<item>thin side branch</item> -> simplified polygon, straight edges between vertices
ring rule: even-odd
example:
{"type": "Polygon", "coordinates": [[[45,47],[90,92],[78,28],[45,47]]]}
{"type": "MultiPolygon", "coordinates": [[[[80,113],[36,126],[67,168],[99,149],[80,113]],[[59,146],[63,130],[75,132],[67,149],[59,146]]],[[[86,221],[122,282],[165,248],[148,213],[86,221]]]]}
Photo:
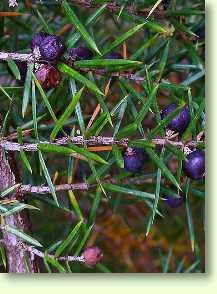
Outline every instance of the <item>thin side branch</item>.
{"type": "MultiPolygon", "coordinates": [[[[135,7],[135,5],[127,5],[125,8],[125,9],[128,13],[136,16],[140,16],[146,18],[148,17],[151,10],[149,8],[147,9],[140,9],[140,10],[135,7]]],[[[96,8],[100,7],[100,4],[92,3],[92,0],[71,0],[71,4],[72,3],[77,6],[82,6],[86,8],[96,8]]],[[[123,8],[117,4],[116,3],[115,1],[112,2],[108,3],[104,2],[108,5],[106,5],[106,9],[113,13],[117,13],[123,8]]],[[[167,12],[161,9],[155,9],[152,14],[156,17],[156,18],[161,19],[165,18],[167,12]]],[[[9,0],[9,6],[12,7],[18,6],[18,4],[17,0],[9,0]]]]}
{"type": "Polygon", "coordinates": [[[11,52],[0,52],[0,60],[4,60],[5,61],[10,59],[17,60],[23,62],[34,62],[34,55],[32,54],[17,53],[11,52]]]}
{"type": "MultiPolygon", "coordinates": [[[[136,5],[127,5],[124,9],[130,14],[143,17],[146,18],[148,17],[151,10],[149,8],[147,9],[138,10],[135,6],[136,5]]],[[[71,3],[75,4],[73,5],[82,6],[88,8],[96,8],[100,7],[100,4],[95,4],[90,0],[71,0],[71,3]]],[[[117,5],[114,0],[113,2],[106,3],[106,9],[113,13],[117,13],[121,10],[121,6],[117,5]]],[[[153,12],[153,14],[156,18],[161,19],[165,18],[166,14],[167,13],[163,10],[159,9],[155,9],[153,12]]]]}
{"type": "Polygon", "coordinates": [[[200,141],[189,141],[189,142],[185,144],[181,141],[173,141],[167,138],[163,139],[153,139],[152,141],[155,145],[159,145],[163,146],[169,144],[179,148],[190,147],[195,147],[199,144],[204,142],[200,141]]]}
{"type": "MultiPolygon", "coordinates": [[[[25,185],[21,185],[18,189],[21,195],[22,194],[26,194],[30,193],[35,194],[44,194],[51,193],[51,191],[49,187],[47,186],[37,186],[25,185]]],[[[89,188],[89,187],[87,183],[78,183],[76,184],[64,184],[56,185],[55,187],[55,191],[59,191],[76,190],[88,190],[89,188]]]]}
{"type": "MultiPolygon", "coordinates": [[[[83,262],[84,264],[85,260],[83,256],[70,256],[56,257],[55,255],[47,254],[47,256],[55,259],[60,261],[77,262],[83,262]]],[[[44,258],[45,256],[46,255],[42,252],[33,247],[30,246],[26,249],[31,253],[29,254],[37,255],[39,257],[44,258]]]]}
{"type": "Polygon", "coordinates": [[[130,72],[118,72],[112,73],[105,71],[107,70],[101,69],[97,69],[83,68],[79,68],[77,67],[75,68],[81,72],[86,72],[84,73],[92,72],[92,73],[97,75],[104,76],[108,73],[110,76],[115,77],[122,77],[133,81],[137,83],[142,83],[145,79],[146,78],[136,75],[138,74],[133,74],[130,72]]]}
{"type": "MultiPolygon", "coordinates": [[[[19,192],[20,196],[28,194],[47,194],[51,193],[49,186],[41,186],[23,185],[21,184],[15,191],[19,192]]],[[[95,188],[97,184],[91,184],[91,185],[85,182],[80,182],[82,183],[70,184],[66,183],[54,186],[56,192],[73,190],[72,191],[78,190],[85,191],[92,189],[91,188],[95,188]]],[[[152,183],[154,179],[150,178],[143,179],[137,178],[127,178],[123,180],[122,179],[121,183],[124,184],[132,183],[140,185],[141,184],[148,183],[152,183]]],[[[108,178],[100,182],[103,184],[104,183],[108,183],[117,184],[120,182],[115,178],[108,178]]]]}

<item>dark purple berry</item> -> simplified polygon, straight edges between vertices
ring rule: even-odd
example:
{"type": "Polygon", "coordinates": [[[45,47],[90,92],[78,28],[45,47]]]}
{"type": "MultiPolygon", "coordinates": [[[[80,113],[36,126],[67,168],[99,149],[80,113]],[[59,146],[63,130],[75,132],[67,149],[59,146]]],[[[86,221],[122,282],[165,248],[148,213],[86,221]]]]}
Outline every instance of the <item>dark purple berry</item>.
{"type": "MultiPolygon", "coordinates": [[[[173,118],[167,126],[167,128],[175,132],[181,133],[185,132],[184,131],[187,127],[190,121],[190,114],[189,109],[186,105],[179,113],[176,117],[173,118]]],[[[177,106],[177,104],[176,103],[172,103],[164,109],[162,110],[161,114],[161,118],[163,119],[169,115],[171,113],[176,110],[177,106]]]]}
{"type": "Polygon", "coordinates": [[[80,47],[73,48],[69,50],[69,56],[70,60],[74,61],[83,60],[88,60],[92,59],[93,55],[92,51],[86,47],[78,46],[80,47]]]}
{"type": "Polygon", "coordinates": [[[184,197],[174,198],[176,197],[170,196],[166,196],[165,199],[168,206],[172,208],[176,208],[181,206],[184,202],[184,197]]]}
{"type": "Polygon", "coordinates": [[[85,264],[92,267],[96,265],[98,262],[102,260],[103,256],[103,254],[100,248],[96,246],[94,246],[86,248],[82,254],[82,255],[84,258],[85,264]]]}
{"type": "Polygon", "coordinates": [[[109,53],[106,57],[106,59],[123,59],[123,58],[122,54],[121,54],[117,52],[111,52],[113,53],[109,53]]]}
{"type": "Polygon", "coordinates": [[[142,168],[145,162],[148,158],[148,156],[145,151],[141,148],[128,148],[124,154],[124,168],[129,171],[132,172],[139,172],[142,168]]]}
{"type": "Polygon", "coordinates": [[[50,36],[47,33],[43,32],[37,32],[33,37],[30,45],[32,50],[33,51],[35,47],[38,47],[43,40],[48,36],[50,36]]]}
{"type": "Polygon", "coordinates": [[[199,38],[200,42],[202,40],[204,40],[205,36],[205,25],[204,25],[200,27],[195,31],[195,33],[199,38]]]}
{"type": "Polygon", "coordinates": [[[59,71],[54,67],[51,65],[47,64],[43,64],[37,71],[35,74],[36,77],[39,82],[44,90],[48,90],[57,87],[61,80],[61,76],[59,71]]]}
{"type": "Polygon", "coordinates": [[[183,163],[183,169],[185,174],[190,178],[195,180],[199,180],[203,178],[205,173],[205,152],[202,150],[196,150],[187,155],[186,159],[183,163]]]}
{"type": "Polygon", "coordinates": [[[39,45],[39,48],[41,56],[44,60],[49,61],[58,61],[60,57],[61,57],[65,50],[65,46],[59,36],[51,35],[50,35],[43,39],[39,45]]]}

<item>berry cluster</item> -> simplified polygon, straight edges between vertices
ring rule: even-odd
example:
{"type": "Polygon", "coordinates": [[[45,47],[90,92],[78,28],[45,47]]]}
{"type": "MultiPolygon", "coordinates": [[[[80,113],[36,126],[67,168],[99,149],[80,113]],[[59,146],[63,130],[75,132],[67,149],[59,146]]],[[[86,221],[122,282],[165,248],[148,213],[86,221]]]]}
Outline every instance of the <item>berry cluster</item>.
{"type": "MultiPolygon", "coordinates": [[[[194,180],[199,180],[203,178],[205,173],[205,152],[202,150],[194,150],[189,153],[186,157],[186,159],[183,163],[183,170],[186,176],[194,180]]],[[[134,172],[140,172],[144,165],[145,161],[147,161],[148,157],[144,150],[140,148],[128,148],[124,154],[124,166],[127,171],[134,172]]],[[[188,106],[184,106],[177,116],[174,117],[166,127],[166,129],[176,133],[180,136],[187,128],[190,122],[190,114],[188,106]]],[[[170,195],[165,198],[166,202],[169,207],[174,208],[178,207],[182,205],[184,201],[184,197],[176,198],[170,195]]],[[[163,119],[172,113],[177,107],[176,103],[172,103],[164,109],[162,110],[161,115],[161,119],[163,119]]]]}
{"type": "MultiPolygon", "coordinates": [[[[60,59],[63,55],[66,49],[65,45],[59,36],[53,35],[48,34],[44,32],[37,32],[34,36],[31,41],[30,47],[35,57],[38,62],[35,67],[36,67],[35,72],[36,77],[44,90],[49,90],[49,89],[57,87],[61,80],[61,76],[60,73],[55,66],[60,59]]],[[[93,58],[93,54],[91,50],[86,47],[80,46],[73,48],[69,49],[68,54],[67,63],[72,67],[75,61],[84,60],[89,60],[93,58]]],[[[26,76],[27,70],[27,62],[21,62],[17,61],[17,65],[20,71],[21,78],[19,82],[22,86],[24,84],[26,76]]],[[[121,59],[123,58],[121,54],[117,52],[112,52],[105,57],[111,59],[121,59]]]]}
{"type": "MultiPolygon", "coordinates": [[[[194,150],[194,151],[187,155],[186,159],[183,163],[183,170],[188,177],[194,180],[198,180],[203,178],[204,177],[205,169],[205,152],[202,150],[194,150]]],[[[183,108],[175,118],[173,118],[167,126],[167,130],[168,129],[180,135],[186,130],[190,122],[190,114],[188,106],[184,106],[183,108]]],[[[161,118],[163,119],[175,110],[176,110],[177,106],[175,103],[172,103],[161,112],[161,118]]]]}
{"type": "Polygon", "coordinates": [[[45,63],[40,64],[35,73],[36,77],[44,90],[48,90],[55,87],[59,84],[61,80],[61,76],[59,71],[54,67],[59,60],[63,54],[65,50],[65,46],[60,37],[58,36],[52,35],[42,32],[38,32],[32,39],[30,46],[33,53],[36,57],[45,63]]]}

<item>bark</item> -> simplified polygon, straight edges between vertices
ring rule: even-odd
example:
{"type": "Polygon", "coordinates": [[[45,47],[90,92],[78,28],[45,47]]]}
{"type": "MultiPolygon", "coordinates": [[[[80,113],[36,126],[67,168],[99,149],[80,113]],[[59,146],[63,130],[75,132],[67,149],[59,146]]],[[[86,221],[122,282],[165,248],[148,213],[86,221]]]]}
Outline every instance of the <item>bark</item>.
{"type": "MultiPolygon", "coordinates": [[[[18,237],[3,230],[3,238],[6,249],[7,255],[7,268],[8,272],[13,273],[25,273],[29,271],[33,273],[37,271],[36,266],[36,261],[32,255],[31,258],[29,254],[26,250],[26,246],[24,242],[18,237]],[[26,264],[28,264],[28,270],[26,264]]],[[[1,191],[15,184],[15,176],[11,169],[8,161],[6,157],[2,148],[0,146],[0,191],[1,191]]],[[[5,224],[23,231],[29,231],[30,227],[28,213],[25,209],[23,211],[7,217],[6,216],[4,220],[5,224]]],[[[7,199],[14,198],[19,199],[19,195],[17,194],[11,194],[7,199]]]]}

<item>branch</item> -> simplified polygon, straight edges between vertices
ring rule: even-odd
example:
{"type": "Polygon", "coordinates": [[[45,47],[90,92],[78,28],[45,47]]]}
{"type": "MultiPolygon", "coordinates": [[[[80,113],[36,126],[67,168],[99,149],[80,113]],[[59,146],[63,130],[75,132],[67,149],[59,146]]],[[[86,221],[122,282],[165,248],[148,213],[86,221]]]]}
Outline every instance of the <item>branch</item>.
{"type": "MultiPolygon", "coordinates": [[[[60,261],[77,262],[83,262],[84,264],[85,260],[83,256],[72,256],[56,257],[55,255],[47,254],[47,256],[55,259],[60,261]]],[[[42,258],[46,257],[44,256],[46,255],[42,252],[33,247],[29,246],[28,245],[27,249],[30,253],[38,256],[42,258]]]]}
{"type": "Polygon", "coordinates": [[[173,141],[167,138],[163,139],[160,139],[156,138],[158,139],[153,139],[152,142],[156,145],[164,146],[165,145],[169,144],[179,148],[190,147],[195,147],[199,144],[204,142],[202,141],[189,141],[189,142],[185,144],[181,141],[173,141]]]}
{"type": "MultiPolygon", "coordinates": [[[[24,185],[20,184],[15,190],[20,196],[31,193],[32,194],[47,194],[51,193],[49,186],[38,186],[24,185]]],[[[97,184],[89,184],[85,182],[81,182],[83,183],[69,184],[67,183],[54,186],[56,192],[73,190],[71,191],[79,190],[86,191],[91,189],[92,188],[96,187],[97,184]]],[[[150,183],[154,180],[152,178],[148,178],[142,179],[136,177],[134,178],[128,178],[122,179],[121,183],[123,184],[127,184],[132,183],[140,185],[146,183],[150,183]]],[[[101,180],[102,185],[104,183],[109,183],[116,184],[120,183],[117,178],[109,178],[102,181],[101,180]]]]}
{"type": "MultiPolygon", "coordinates": [[[[25,185],[21,185],[16,189],[18,190],[20,194],[26,194],[30,193],[37,194],[44,194],[51,193],[51,191],[49,187],[47,186],[37,186],[25,185]]],[[[55,187],[55,191],[59,191],[76,190],[87,190],[89,189],[89,185],[86,183],[78,183],[76,184],[64,184],[56,185],[55,187]]]]}
{"type": "Polygon", "coordinates": [[[21,144],[9,141],[4,140],[0,141],[0,148],[1,146],[4,150],[11,151],[18,151],[25,150],[23,151],[33,152],[38,150],[38,144],[42,144],[44,143],[52,145],[66,145],[69,141],[77,145],[86,145],[90,146],[99,145],[117,145],[125,147],[129,146],[128,145],[128,139],[126,138],[119,140],[117,140],[112,137],[102,137],[100,136],[96,137],[92,137],[88,139],[86,139],[82,136],[77,136],[75,137],[64,137],[58,140],[54,143],[47,141],[42,142],[38,143],[27,143],[21,144]]]}
{"type": "MultiPolygon", "coordinates": [[[[0,52],[0,60],[4,60],[5,61],[11,59],[23,62],[34,63],[36,60],[37,59],[37,62],[42,62],[34,56],[34,54],[27,54],[12,52],[0,52]]],[[[110,73],[111,76],[116,77],[124,77],[124,78],[132,80],[138,83],[140,83],[144,81],[144,78],[132,73],[128,72],[119,72],[117,73],[110,73]]],[[[103,76],[107,73],[105,70],[101,70],[85,68],[75,68],[78,70],[86,73],[90,72],[103,76]]]]}
{"type": "MultiPolygon", "coordinates": [[[[62,138],[55,141],[55,143],[47,141],[43,141],[38,143],[27,143],[21,144],[5,140],[0,141],[0,148],[1,146],[4,150],[11,151],[19,151],[23,150],[29,152],[39,151],[38,150],[38,145],[40,144],[44,144],[44,143],[52,145],[66,145],[69,141],[74,144],[79,145],[95,146],[98,145],[116,145],[121,146],[126,148],[127,147],[129,143],[129,139],[128,138],[124,138],[120,140],[117,140],[112,137],[104,137],[100,136],[96,137],[94,136],[88,139],[86,139],[82,136],[71,137],[67,136],[62,138]]],[[[195,147],[199,144],[204,142],[202,141],[189,141],[188,143],[184,144],[183,142],[179,141],[173,141],[167,138],[157,139],[159,138],[151,140],[153,144],[163,146],[169,144],[177,147],[178,148],[191,147],[195,147]]]]}
{"type": "Polygon", "coordinates": [[[126,72],[118,72],[112,73],[105,71],[107,70],[101,69],[96,69],[84,68],[74,67],[81,72],[85,72],[86,73],[91,72],[98,75],[103,76],[108,73],[110,76],[115,77],[122,77],[131,80],[135,81],[136,83],[140,83],[144,81],[145,79],[146,78],[136,75],[138,74],[133,74],[130,72],[124,71],[126,72]]]}
{"type": "Polygon", "coordinates": [[[5,61],[9,59],[17,60],[23,62],[34,62],[35,59],[33,54],[16,53],[12,52],[1,52],[0,50],[0,60],[5,60],[5,61]]]}
{"type": "MultiPolygon", "coordinates": [[[[145,9],[139,10],[135,8],[135,5],[129,5],[124,8],[129,14],[137,15],[135,16],[141,16],[145,18],[147,18],[148,17],[151,10],[152,9],[145,9]]],[[[71,0],[71,1],[74,5],[81,6],[88,8],[96,8],[100,7],[100,4],[98,4],[90,3],[93,1],[89,0],[71,0]]],[[[104,2],[108,5],[106,5],[106,9],[113,13],[114,11],[115,13],[120,11],[122,7],[118,5],[115,2],[109,3],[104,2]]],[[[155,9],[152,14],[156,17],[160,19],[161,19],[165,18],[166,14],[166,11],[159,9],[155,9]]]]}
{"type": "MultiPolygon", "coordinates": [[[[140,10],[135,8],[135,5],[129,5],[125,7],[125,10],[130,14],[143,17],[146,18],[148,17],[151,10],[152,9],[144,9],[140,10]]],[[[71,0],[72,3],[77,6],[82,6],[86,8],[96,8],[100,7],[100,4],[98,4],[90,3],[93,1],[89,0],[71,0]]],[[[114,2],[110,3],[104,2],[108,5],[106,5],[107,10],[108,10],[113,13],[117,13],[123,8],[114,2]]],[[[156,18],[161,19],[165,18],[167,12],[161,9],[155,9],[152,13],[156,18]]],[[[9,0],[9,7],[13,7],[18,6],[18,4],[17,0],[9,0]]],[[[105,3],[100,3],[103,4],[105,3]]]]}

